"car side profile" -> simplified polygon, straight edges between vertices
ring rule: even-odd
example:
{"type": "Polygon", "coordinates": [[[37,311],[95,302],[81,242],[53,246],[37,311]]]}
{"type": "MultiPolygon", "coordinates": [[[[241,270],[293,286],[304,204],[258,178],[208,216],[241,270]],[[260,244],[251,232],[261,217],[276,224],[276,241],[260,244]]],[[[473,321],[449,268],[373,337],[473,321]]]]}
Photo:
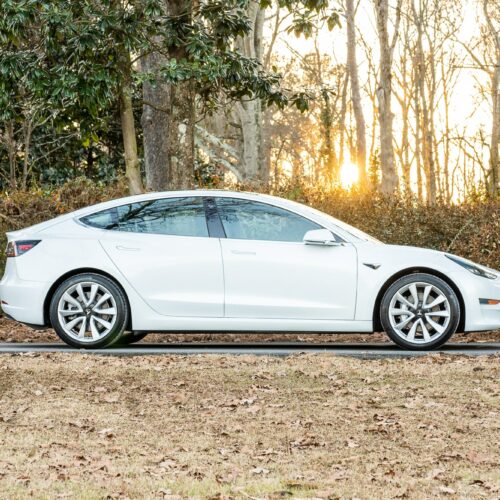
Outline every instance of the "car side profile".
{"type": "Polygon", "coordinates": [[[397,345],[410,349],[433,349],[445,343],[456,331],[484,331],[500,328],[500,273],[456,256],[433,250],[384,244],[355,228],[321,212],[295,202],[261,194],[210,190],[196,190],[146,194],[104,202],[19,231],[8,233],[7,264],[0,286],[0,300],[5,316],[36,327],[53,327],[63,342],[78,348],[100,348],[137,341],[150,332],[206,331],[370,332],[384,330],[397,345]]]}

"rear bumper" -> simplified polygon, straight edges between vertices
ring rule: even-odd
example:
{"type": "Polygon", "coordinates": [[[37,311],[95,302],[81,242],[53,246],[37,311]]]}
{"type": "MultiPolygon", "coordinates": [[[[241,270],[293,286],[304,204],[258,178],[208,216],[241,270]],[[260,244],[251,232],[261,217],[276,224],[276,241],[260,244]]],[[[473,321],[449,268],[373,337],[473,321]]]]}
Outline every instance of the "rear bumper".
{"type": "Polygon", "coordinates": [[[19,279],[14,269],[6,272],[0,283],[0,301],[3,312],[10,318],[20,322],[35,326],[44,326],[44,310],[43,312],[44,301],[49,288],[47,283],[43,282],[27,281],[19,279]]]}
{"type": "Polygon", "coordinates": [[[18,323],[22,324],[35,330],[46,330],[50,328],[46,325],[39,325],[18,321],[16,320],[11,316],[3,311],[3,317],[8,320],[18,323]]]}

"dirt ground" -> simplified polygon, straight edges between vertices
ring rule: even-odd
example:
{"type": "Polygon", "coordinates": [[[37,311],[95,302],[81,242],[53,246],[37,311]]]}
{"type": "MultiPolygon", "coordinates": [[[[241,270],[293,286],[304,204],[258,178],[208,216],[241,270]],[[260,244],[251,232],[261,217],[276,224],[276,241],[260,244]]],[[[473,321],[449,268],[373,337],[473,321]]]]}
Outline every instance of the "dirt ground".
{"type": "MultiPolygon", "coordinates": [[[[367,334],[321,334],[299,333],[253,333],[249,334],[241,333],[228,334],[214,333],[199,333],[193,334],[178,333],[174,334],[150,334],[141,343],[170,343],[193,342],[278,342],[282,341],[293,342],[340,342],[344,343],[359,342],[390,342],[389,338],[383,333],[367,334]]],[[[61,342],[53,330],[35,330],[4,318],[0,317],[0,342],[23,342],[34,343],[61,342]]],[[[450,341],[455,342],[500,342],[500,330],[493,332],[485,332],[470,334],[456,334],[450,341]]]]}
{"type": "Polygon", "coordinates": [[[117,358],[74,354],[0,355],[0,498],[20,498],[242,498],[500,498],[500,386],[500,361],[498,357],[475,358],[432,355],[423,358],[369,361],[311,354],[280,358],[249,356],[158,356],[117,358]]]}

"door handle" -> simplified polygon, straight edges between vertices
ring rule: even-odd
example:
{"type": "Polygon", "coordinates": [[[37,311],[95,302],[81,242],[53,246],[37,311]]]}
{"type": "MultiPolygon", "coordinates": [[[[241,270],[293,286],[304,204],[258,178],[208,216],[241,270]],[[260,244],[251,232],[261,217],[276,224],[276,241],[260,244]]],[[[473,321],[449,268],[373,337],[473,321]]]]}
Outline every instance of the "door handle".
{"type": "Polygon", "coordinates": [[[236,255],[256,255],[256,252],[254,251],[235,250],[231,250],[231,254],[232,253],[236,255]]]}
{"type": "Polygon", "coordinates": [[[128,247],[120,245],[117,245],[116,248],[117,250],[124,251],[140,251],[140,248],[134,247],[128,247]]]}

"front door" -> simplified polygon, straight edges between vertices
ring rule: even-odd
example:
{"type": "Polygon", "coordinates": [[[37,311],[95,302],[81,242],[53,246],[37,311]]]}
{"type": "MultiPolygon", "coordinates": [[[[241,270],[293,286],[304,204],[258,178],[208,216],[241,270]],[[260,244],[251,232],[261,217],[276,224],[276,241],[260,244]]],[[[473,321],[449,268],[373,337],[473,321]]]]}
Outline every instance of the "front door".
{"type": "Polygon", "coordinates": [[[338,246],[323,246],[305,245],[302,240],[306,231],[322,228],[318,224],[294,213],[269,204],[234,198],[217,198],[217,204],[226,235],[221,241],[224,268],[225,290],[225,316],[239,318],[337,320],[353,320],[355,312],[357,269],[356,247],[348,243],[338,246]]]}

